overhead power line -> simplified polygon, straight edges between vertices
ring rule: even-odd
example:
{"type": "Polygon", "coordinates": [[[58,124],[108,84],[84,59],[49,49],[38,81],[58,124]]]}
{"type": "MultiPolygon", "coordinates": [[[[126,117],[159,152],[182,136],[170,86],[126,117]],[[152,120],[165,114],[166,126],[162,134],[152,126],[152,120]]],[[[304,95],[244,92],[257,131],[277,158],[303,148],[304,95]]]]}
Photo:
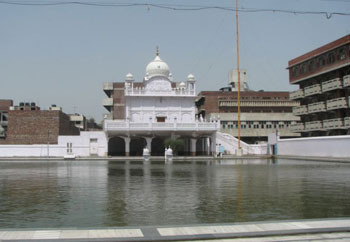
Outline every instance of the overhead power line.
{"type": "MultiPolygon", "coordinates": [[[[0,1],[0,4],[14,5],[31,6],[47,6],[70,5],[81,5],[99,7],[145,7],[149,8],[151,7],[164,9],[178,11],[192,11],[211,10],[232,11],[236,11],[236,8],[221,6],[211,6],[189,5],[163,4],[145,3],[126,3],[104,2],[98,1],[100,2],[68,1],[45,2],[31,1],[0,1]]],[[[311,11],[290,10],[278,9],[270,9],[248,8],[240,8],[238,10],[239,12],[250,13],[266,12],[275,13],[282,13],[300,15],[322,15],[329,19],[335,15],[342,16],[350,16],[350,13],[344,12],[311,11]]]]}

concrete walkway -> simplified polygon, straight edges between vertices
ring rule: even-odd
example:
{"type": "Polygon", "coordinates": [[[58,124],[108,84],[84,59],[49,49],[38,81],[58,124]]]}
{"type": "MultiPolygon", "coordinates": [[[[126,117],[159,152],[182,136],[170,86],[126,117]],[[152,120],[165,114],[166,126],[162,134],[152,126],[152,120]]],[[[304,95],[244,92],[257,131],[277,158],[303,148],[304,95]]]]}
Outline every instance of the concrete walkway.
{"type": "Polygon", "coordinates": [[[198,240],[227,241],[311,241],[327,240],[332,241],[339,240],[350,241],[350,218],[342,218],[340,219],[304,220],[284,221],[268,222],[246,223],[222,224],[203,225],[193,226],[158,226],[136,227],[113,227],[97,229],[77,229],[73,228],[67,229],[55,229],[21,230],[17,229],[9,230],[0,230],[0,241],[31,241],[35,240],[46,241],[155,241],[198,240]]]}

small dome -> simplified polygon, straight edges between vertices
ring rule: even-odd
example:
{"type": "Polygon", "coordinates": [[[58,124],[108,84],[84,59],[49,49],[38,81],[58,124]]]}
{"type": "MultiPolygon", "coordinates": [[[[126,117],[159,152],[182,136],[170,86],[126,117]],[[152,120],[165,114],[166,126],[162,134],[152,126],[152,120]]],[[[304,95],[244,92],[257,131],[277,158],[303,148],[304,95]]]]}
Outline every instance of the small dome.
{"type": "Polygon", "coordinates": [[[195,78],[193,74],[189,74],[187,78],[188,81],[195,81],[195,78]]]}
{"type": "Polygon", "coordinates": [[[157,50],[157,54],[154,60],[149,63],[146,68],[146,73],[147,73],[149,77],[156,76],[164,76],[169,77],[170,72],[169,67],[164,61],[160,59],[158,51],[158,48],[157,50]]]}
{"type": "Polygon", "coordinates": [[[181,82],[179,85],[179,88],[186,88],[186,83],[185,82],[181,82]]]}
{"type": "Polygon", "coordinates": [[[125,81],[134,81],[134,78],[132,74],[130,73],[128,73],[125,78],[125,81]]]}

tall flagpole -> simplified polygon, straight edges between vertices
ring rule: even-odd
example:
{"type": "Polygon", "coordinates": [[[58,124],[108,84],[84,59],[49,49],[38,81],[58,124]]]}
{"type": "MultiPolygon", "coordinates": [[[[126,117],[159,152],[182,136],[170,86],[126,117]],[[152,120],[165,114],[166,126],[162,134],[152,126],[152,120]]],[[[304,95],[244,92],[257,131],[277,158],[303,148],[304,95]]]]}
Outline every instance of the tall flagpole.
{"type": "Polygon", "coordinates": [[[238,15],[238,0],[236,0],[236,39],[237,65],[238,84],[237,96],[238,108],[238,149],[239,151],[237,152],[240,152],[241,146],[240,142],[241,140],[241,129],[240,110],[240,76],[239,57],[239,34],[238,15]]]}

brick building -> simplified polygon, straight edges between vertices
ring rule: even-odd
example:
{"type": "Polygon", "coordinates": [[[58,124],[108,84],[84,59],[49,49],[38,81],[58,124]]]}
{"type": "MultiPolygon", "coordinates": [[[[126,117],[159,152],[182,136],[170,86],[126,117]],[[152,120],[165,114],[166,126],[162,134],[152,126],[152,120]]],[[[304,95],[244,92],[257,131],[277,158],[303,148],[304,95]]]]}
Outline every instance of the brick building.
{"type": "Polygon", "coordinates": [[[300,102],[300,106],[294,108],[293,113],[301,117],[301,122],[293,126],[293,130],[300,133],[306,137],[312,136],[341,135],[350,134],[350,34],[289,61],[288,66],[290,84],[298,85],[299,89],[290,93],[290,98],[300,102]]]}
{"type": "Polygon", "coordinates": [[[11,100],[0,100],[0,142],[1,144],[1,140],[5,139],[6,135],[7,135],[8,119],[8,114],[9,108],[13,105],[13,101],[11,100]]]}
{"type": "MultiPolygon", "coordinates": [[[[256,91],[246,90],[240,92],[241,116],[241,139],[248,143],[254,143],[262,141],[267,141],[268,134],[278,130],[281,137],[285,138],[298,136],[298,134],[293,133],[289,127],[294,124],[300,119],[292,114],[292,108],[298,104],[298,102],[289,100],[289,92],[280,92],[256,91]]],[[[221,121],[220,131],[238,137],[238,113],[237,92],[227,88],[222,91],[202,91],[198,96],[196,103],[198,115],[203,117],[209,120],[219,118],[221,121]]]]}
{"type": "Polygon", "coordinates": [[[8,114],[8,129],[6,138],[1,141],[2,144],[58,144],[58,136],[67,135],[79,135],[79,131],[70,120],[70,117],[59,109],[57,110],[40,110],[40,108],[33,103],[20,103],[20,105],[10,107],[8,114]]]}

